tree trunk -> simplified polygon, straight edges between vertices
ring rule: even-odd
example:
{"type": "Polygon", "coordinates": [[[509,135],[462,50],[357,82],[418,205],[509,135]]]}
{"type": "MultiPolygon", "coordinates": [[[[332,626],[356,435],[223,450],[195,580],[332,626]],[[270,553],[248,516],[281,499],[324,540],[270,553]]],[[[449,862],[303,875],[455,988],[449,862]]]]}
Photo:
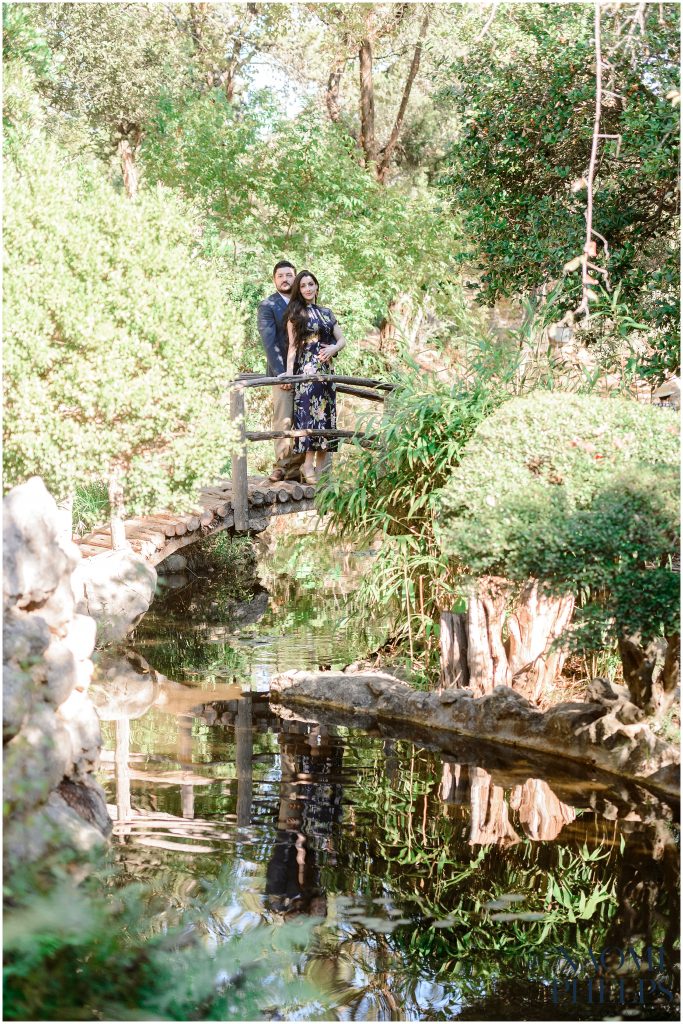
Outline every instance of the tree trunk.
{"type": "Polygon", "coordinates": [[[553,598],[539,594],[538,585],[536,580],[525,587],[512,614],[507,619],[508,638],[506,644],[506,653],[512,676],[512,686],[533,702],[539,702],[546,685],[551,683],[561,672],[566,656],[561,650],[549,651],[551,643],[563,633],[570,623],[575,603],[573,595],[566,595],[560,598],[553,598]]]}
{"type": "Polygon", "coordinates": [[[666,640],[658,638],[643,647],[639,636],[626,637],[619,640],[619,651],[623,668],[624,681],[629,691],[632,702],[648,714],[660,716],[666,712],[673,702],[679,682],[680,668],[680,636],[676,634],[666,640]]]}
{"type": "Polygon", "coordinates": [[[335,61],[329,75],[326,91],[326,107],[331,121],[335,123],[338,122],[340,115],[340,83],[343,65],[341,60],[335,61]]]}
{"type": "Polygon", "coordinates": [[[126,539],[124,521],[125,516],[124,495],[120,469],[116,468],[111,471],[108,480],[108,494],[110,506],[110,522],[112,549],[117,550],[128,548],[129,544],[126,539]]]}
{"type": "Polygon", "coordinates": [[[389,165],[398,141],[402,127],[412,87],[420,65],[422,46],[429,22],[430,15],[429,11],[425,14],[420,27],[419,34],[410,68],[399,107],[389,140],[383,148],[376,170],[378,181],[385,182],[388,171],[389,165]]]}
{"type": "Polygon", "coordinates": [[[519,820],[526,835],[534,841],[553,841],[565,825],[575,820],[576,810],[561,802],[545,781],[537,779],[529,779],[521,786],[516,786],[509,795],[509,808],[518,812],[519,820]]]}
{"type": "Polygon", "coordinates": [[[482,696],[491,692],[496,685],[509,685],[533,702],[538,703],[547,687],[561,671],[565,656],[561,651],[549,651],[551,645],[569,625],[574,607],[574,597],[549,598],[539,595],[537,582],[532,581],[524,588],[506,622],[507,600],[511,589],[507,581],[497,578],[488,578],[469,596],[467,613],[441,613],[441,687],[470,688],[475,696],[482,696]],[[508,640],[503,641],[504,625],[508,631],[508,640]]]}
{"type": "Polygon", "coordinates": [[[565,825],[575,820],[576,810],[561,802],[545,781],[530,778],[522,785],[515,786],[506,798],[504,788],[493,784],[491,776],[482,768],[455,763],[449,759],[444,759],[439,798],[446,806],[470,806],[470,844],[509,846],[517,842],[519,837],[510,820],[509,811],[516,811],[525,834],[534,841],[547,841],[555,839],[565,825]]]}
{"type": "Polygon", "coordinates": [[[128,139],[124,138],[119,141],[118,148],[118,152],[120,160],[124,184],[127,196],[131,199],[135,199],[138,189],[138,177],[134,157],[134,152],[128,139]]]}
{"type": "Polygon", "coordinates": [[[372,49],[370,40],[366,38],[362,43],[359,51],[360,71],[360,97],[361,131],[360,140],[365,156],[365,164],[369,167],[377,162],[377,145],[375,135],[375,112],[372,61],[372,49]]]}

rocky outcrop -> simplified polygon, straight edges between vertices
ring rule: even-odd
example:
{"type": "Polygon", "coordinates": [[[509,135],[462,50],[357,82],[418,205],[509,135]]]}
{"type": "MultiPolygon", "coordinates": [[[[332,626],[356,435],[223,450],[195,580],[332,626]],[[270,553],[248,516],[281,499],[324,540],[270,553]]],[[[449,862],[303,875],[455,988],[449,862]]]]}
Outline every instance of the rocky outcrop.
{"type": "Polygon", "coordinates": [[[451,689],[430,693],[416,691],[388,674],[374,673],[354,675],[335,672],[292,672],[277,676],[270,684],[277,700],[288,706],[300,705],[344,712],[362,717],[365,729],[372,722],[409,723],[445,734],[453,734],[546,754],[614,774],[670,796],[678,795],[678,750],[653,733],[639,709],[625,701],[576,702],[559,704],[543,713],[509,686],[499,685],[487,696],[475,698],[467,689],[451,689]]]}
{"type": "Polygon", "coordinates": [[[129,549],[107,551],[79,562],[73,574],[72,584],[77,597],[77,610],[91,617],[96,621],[98,643],[106,643],[122,639],[149,608],[154,596],[157,579],[156,570],[139,555],[129,549]]]}
{"type": "Polygon", "coordinates": [[[85,850],[101,843],[111,829],[104,793],[94,778],[101,746],[99,719],[88,695],[96,630],[94,619],[79,613],[71,577],[81,558],[77,547],[60,537],[59,510],[40,479],[35,477],[10,491],[4,501],[4,571],[3,720],[5,817],[4,840],[7,867],[40,858],[47,849],[69,844],[85,850]]]}

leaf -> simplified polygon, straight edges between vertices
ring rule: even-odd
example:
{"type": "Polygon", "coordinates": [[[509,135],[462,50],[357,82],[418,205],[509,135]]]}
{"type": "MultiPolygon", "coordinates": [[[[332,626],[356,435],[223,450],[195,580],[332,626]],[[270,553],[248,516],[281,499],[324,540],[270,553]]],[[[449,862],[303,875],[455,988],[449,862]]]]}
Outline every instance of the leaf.
{"type": "Polygon", "coordinates": [[[565,273],[570,273],[580,268],[584,259],[584,255],[579,256],[575,257],[569,261],[564,265],[563,269],[565,273]]]}

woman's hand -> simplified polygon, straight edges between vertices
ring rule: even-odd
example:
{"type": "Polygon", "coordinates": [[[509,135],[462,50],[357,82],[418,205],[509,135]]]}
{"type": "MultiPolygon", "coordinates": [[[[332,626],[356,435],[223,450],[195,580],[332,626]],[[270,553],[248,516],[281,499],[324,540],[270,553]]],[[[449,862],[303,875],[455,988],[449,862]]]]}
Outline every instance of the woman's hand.
{"type": "Polygon", "coordinates": [[[293,390],[293,384],[284,383],[280,385],[280,388],[285,391],[289,391],[293,390]]]}
{"type": "Polygon", "coordinates": [[[320,362],[328,362],[337,354],[338,350],[337,345],[327,345],[320,349],[318,356],[320,362]]]}

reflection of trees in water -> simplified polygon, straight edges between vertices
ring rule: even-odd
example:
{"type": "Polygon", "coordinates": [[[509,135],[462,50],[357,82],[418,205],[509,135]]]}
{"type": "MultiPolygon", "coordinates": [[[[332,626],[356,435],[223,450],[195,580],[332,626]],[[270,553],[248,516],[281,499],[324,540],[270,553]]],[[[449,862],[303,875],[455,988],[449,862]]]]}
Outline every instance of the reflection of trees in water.
{"type": "Polygon", "coordinates": [[[510,820],[510,810],[516,811],[519,822],[525,834],[534,841],[554,840],[565,825],[573,821],[576,816],[575,810],[560,801],[546,782],[539,779],[529,779],[522,785],[515,786],[507,795],[503,787],[493,784],[490,774],[482,768],[457,764],[444,757],[440,793],[444,804],[456,806],[470,806],[470,844],[510,846],[521,839],[510,820]]]}
{"type": "MultiPolygon", "coordinates": [[[[538,962],[538,953],[561,944],[579,951],[616,944],[669,942],[677,930],[678,911],[670,897],[675,885],[675,847],[661,840],[658,861],[635,809],[622,827],[591,812],[579,812],[559,800],[545,780],[531,779],[506,789],[493,783],[487,771],[446,759],[438,772],[438,758],[401,743],[400,769],[390,779],[379,760],[360,778],[356,809],[357,818],[372,816],[376,828],[364,832],[362,856],[354,861],[358,872],[363,861],[372,860],[375,888],[382,885],[413,923],[399,927],[385,939],[409,975],[428,972],[443,983],[464,985],[470,999],[479,1000],[482,984],[490,988],[492,1000],[486,1020],[496,1017],[496,986],[506,989],[508,1013],[512,991],[527,1006],[535,984],[534,1003],[538,1011],[548,994],[541,986],[542,971],[526,981],[528,962],[538,962]],[[452,975],[453,964],[470,964],[471,978],[452,975]],[[622,856],[619,850],[622,828],[628,837],[622,856]]],[[[354,836],[345,833],[340,843],[340,857],[354,859],[354,836]]]]}

